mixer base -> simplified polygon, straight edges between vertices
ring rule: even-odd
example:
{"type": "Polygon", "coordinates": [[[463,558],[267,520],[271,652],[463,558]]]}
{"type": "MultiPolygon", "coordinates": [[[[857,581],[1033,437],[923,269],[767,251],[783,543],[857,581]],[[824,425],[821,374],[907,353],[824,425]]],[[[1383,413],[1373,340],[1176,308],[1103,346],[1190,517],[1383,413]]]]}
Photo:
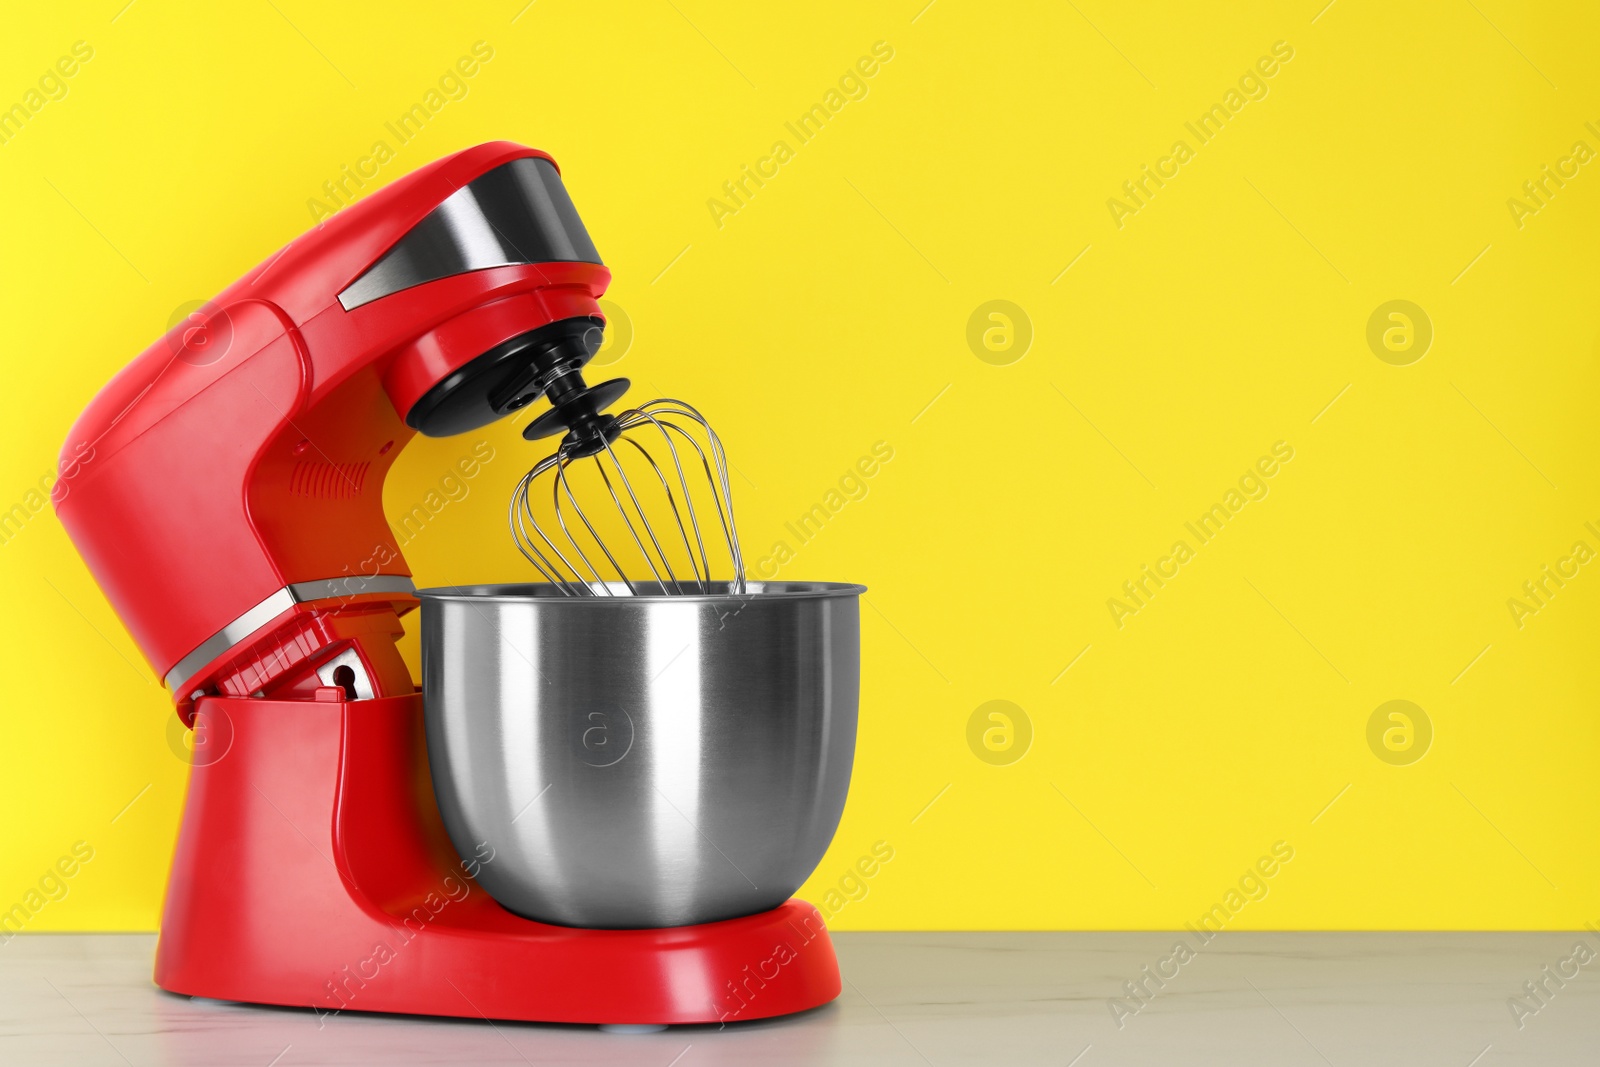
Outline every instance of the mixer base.
{"type": "Polygon", "coordinates": [[[841,989],[836,957],[820,914],[804,901],[791,900],[769,912],[704,925],[650,930],[589,930],[545,925],[508,913],[471,879],[494,851],[487,844],[469,861],[458,857],[440,822],[427,769],[420,694],[349,702],[207,697],[198,701],[196,758],[167,892],[155,967],[155,982],[168,991],[209,998],[312,1008],[323,1016],[349,1010],[571,1023],[644,1025],[734,1022],[802,1011],[832,1001],[841,989]]]}

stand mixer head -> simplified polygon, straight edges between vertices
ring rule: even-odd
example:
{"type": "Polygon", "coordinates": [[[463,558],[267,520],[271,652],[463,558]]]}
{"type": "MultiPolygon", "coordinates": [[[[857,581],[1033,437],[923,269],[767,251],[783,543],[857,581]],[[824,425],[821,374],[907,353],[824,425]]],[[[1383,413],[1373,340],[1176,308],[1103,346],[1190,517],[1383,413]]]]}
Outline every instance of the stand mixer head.
{"type": "Polygon", "coordinates": [[[414,681],[395,649],[400,615],[416,608],[415,587],[382,507],[383,476],[413,432],[445,437],[481,427],[548,395],[553,413],[584,441],[598,423],[608,389],[588,390],[580,371],[599,345],[605,320],[597,301],[611,280],[548,155],[520,145],[495,141],[437,160],[346,208],[255,268],[124,368],[79,417],[64,446],[55,504],[61,521],[187,723],[196,697],[208,694],[306,697],[332,683],[337,659],[351,697],[411,693],[414,681]]]}

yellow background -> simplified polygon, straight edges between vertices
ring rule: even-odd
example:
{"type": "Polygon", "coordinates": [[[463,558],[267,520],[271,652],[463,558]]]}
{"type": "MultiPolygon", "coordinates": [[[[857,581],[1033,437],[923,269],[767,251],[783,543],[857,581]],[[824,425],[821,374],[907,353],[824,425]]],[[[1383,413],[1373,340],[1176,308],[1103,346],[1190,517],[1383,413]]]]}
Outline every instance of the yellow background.
{"type": "MultiPolygon", "coordinates": [[[[1553,928],[1600,920],[1596,631],[1600,567],[1592,563],[1518,629],[1506,601],[1600,523],[1595,467],[1600,163],[1591,162],[1519,229],[1506,201],[1600,126],[1595,12],[1579,4],[1320,2],[1210,5],[826,3],[790,10],[705,0],[379,5],[109,1],[10,9],[0,41],[0,105],[18,99],[79,39],[95,56],[0,152],[0,319],[6,334],[0,417],[0,504],[8,508],[49,472],[71,421],[112,374],[165,330],[175,309],[214,294],[312,223],[308,203],[480,39],[495,56],[382,171],[385,182],[461,146],[504,137],[550,150],[606,263],[636,336],[617,367],[646,395],[684,396],[708,412],[729,445],[746,549],[758,559],[879,440],[895,456],[782,571],[783,577],[865,581],[861,725],[855,783],[834,845],[803,893],[819,902],[879,840],[895,854],[832,919],[837,928],[1165,928],[1196,920],[1279,840],[1295,850],[1236,928],[1553,928]],[[1120,630],[1106,605],[1279,440],[1296,450],[1269,486],[1120,630]],[[1435,336],[1421,361],[1394,367],[1367,347],[1368,316],[1394,298],[1423,307],[1435,336]],[[1393,698],[1424,708],[1435,736],[1420,762],[1390,766],[1367,747],[1368,717],[1393,698]],[[1024,309],[1034,340],[1021,360],[992,366],[968,347],[968,318],[994,298],[1024,309]],[[1021,706],[1033,730],[1025,757],[997,767],[968,748],[968,718],[991,699],[1021,706]],[[1295,53],[1209,145],[1184,130],[1280,40],[1295,53]],[[894,55],[808,145],[784,131],[880,40],[894,55]],[[1106,202],[1183,137],[1196,156],[1119,230],[1106,202]],[[782,138],[795,158],[719,229],[706,202],[782,138]]],[[[5,724],[0,750],[0,909],[19,899],[76,840],[97,851],[34,929],[154,927],[187,772],[169,741],[170,705],[48,509],[0,548],[5,724]]],[[[402,514],[482,435],[497,457],[407,548],[419,584],[525,578],[502,527],[507,492],[533,458],[514,419],[471,438],[414,441],[388,481],[388,513],[402,514]]]]}

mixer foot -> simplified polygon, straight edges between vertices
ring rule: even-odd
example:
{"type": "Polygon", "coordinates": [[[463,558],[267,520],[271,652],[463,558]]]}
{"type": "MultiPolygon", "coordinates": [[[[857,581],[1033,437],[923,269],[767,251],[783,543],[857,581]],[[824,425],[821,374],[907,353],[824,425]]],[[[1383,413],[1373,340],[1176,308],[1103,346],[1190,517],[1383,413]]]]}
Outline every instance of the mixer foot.
{"type": "Polygon", "coordinates": [[[621,1034],[648,1034],[657,1033],[667,1030],[668,1026],[664,1024],[602,1024],[597,1028],[603,1032],[621,1034]]]}

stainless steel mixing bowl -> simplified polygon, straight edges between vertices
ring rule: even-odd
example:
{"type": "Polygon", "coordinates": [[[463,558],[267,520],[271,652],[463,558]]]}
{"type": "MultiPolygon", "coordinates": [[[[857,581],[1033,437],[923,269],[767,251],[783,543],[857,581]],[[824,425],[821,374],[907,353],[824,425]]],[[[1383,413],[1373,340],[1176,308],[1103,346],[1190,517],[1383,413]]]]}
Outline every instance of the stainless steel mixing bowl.
{"type": "Polygon", "coordinates": [[[421,590],[424,711],[433,786],[447,830],[462,856],[487,855],[477,881],[508,910],[538,921],[589,928],[667,927],[715,921],[768,910],[786,900],[817,866],[837,827],[848,791],[856,733],[859,669],[858,584],[752,581],[741,596],[714,582],[712,595],[659,595],[659,587],[640,587],[645,596],[566,597],[551,585],[502,585],[421,590]]]}

